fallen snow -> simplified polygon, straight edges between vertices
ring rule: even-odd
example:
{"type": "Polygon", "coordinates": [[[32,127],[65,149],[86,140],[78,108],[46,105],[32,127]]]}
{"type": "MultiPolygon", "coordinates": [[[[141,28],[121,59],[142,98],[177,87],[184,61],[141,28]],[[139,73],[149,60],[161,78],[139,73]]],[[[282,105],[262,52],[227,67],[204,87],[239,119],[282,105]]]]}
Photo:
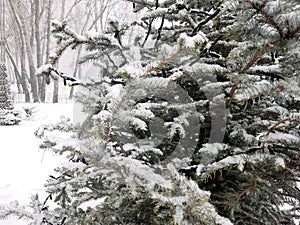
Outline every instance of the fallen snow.
{"type": "MultiPolygon", "coordinates": [[[[73,104],[69,103],[70,104],[16,104],[17,107],[33,108],[33,114],[31,118],[23,121],[17,126],[0,126],[1,148],[0,178],[0,204],[8,204],[16,199],[21,205],[28,205],[32,194],[38,193],[43,200],[47,196],[44,190],[44,184],[55,167],[65,160],[63,157],[58,157],[50,152],[46,152],[39,150],[39,146],[40,140],[34,136],[34,131],[38,129],[39,126],[43,124],[59,122],[61,116],[63,115],[72,119],[73,115],[73,104]]],[[[29,223],[23,221],[19,221],[11,216],[9,219],[4,220],[0,220],[0,225],[25,225],[29,223]]]]}

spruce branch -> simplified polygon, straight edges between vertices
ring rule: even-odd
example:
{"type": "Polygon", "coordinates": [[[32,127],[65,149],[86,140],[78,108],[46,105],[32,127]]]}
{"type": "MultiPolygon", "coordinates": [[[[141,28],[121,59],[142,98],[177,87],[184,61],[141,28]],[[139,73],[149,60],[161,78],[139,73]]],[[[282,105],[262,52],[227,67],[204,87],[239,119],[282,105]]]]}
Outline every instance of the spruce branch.
{"type": "Polygon", "coordinates": [[[289,118],[287,118],[279,121],[271,127],[269,128],[267,132],[264,136],[268,136],[272,131],[273,133],[273,130],[277,128],[280,124],[287,122],[291,122],[295,123],[300,124],[300,121],[298,120],[293,119],[289,118]]]}
{"type": "MultiPolygon", "coordinates": [[[[246,20],[249,21],[251,19],[257,14],[258,10],[257,10],[246,20]]],[[[261,5],[257,8],[262,9],[264,7],[265,7],[266,4],[268,0],[265,0],[262,5],[261,5]]]]}
{"type": "Polygon", "coordinates": [[[278,41],[275,41],[271,43],[263,50],[259,52],[258,51],[249,63],[248,61],[248,63],[241,71],[241,73],[245,73],[260,59],[263,55],[267,53],[273,48],[275,47],[273,46],[277,46],[281,44],[281,40],[276,40],[278,41]]]}
{"type": "MultiPolygon", "coordinates": [[[[238,101],[243,102],[245,102],[249,100],[250,99],[254,99],[261,96],[262,95],[266,94],[272,91],[283,90],[284,88],[284,86],[282,84],[278,83],[276,81],[272,83],[268,83],[264,86],[262,85],[263,88],[260,90],[255,91],[255,93],[251,93],[251,95],[244,98],[238,99],[238,101]]],[[[248,89],[252,90],[251,87],[248,89]]],[[[256,86],[252,87],[255,88],[255,87],[256,86]]]]}
{"type": "Polygon", "coordinates": [[[300,25],[296,28],[295,29],[295,30],[291,32],[290,37],[295,37],[296,34],[300,32],[300,25]]]}
{"type": "MultiPolygon", "coordinates": [[[[247,64],[241,71],[240,73],[246,73],[261,57],[267,53],[275,46],[280,45],[281,41],[282,40],[278,40],[271,43],[263,50],[259,52],[257,52],[253,58],[247,64]]],[[[229,93],[229,95],[225,102],[226,107],[229,107],[231,103],[233,96],[235,93],[238,87],[237,85],[234,85],[231,89],[229,93]]]]}
{"type": "MultiPolygon", "coordinates": [[[[160,62],[158,66],[150,68],[148,71],[140,76],[139,75],[139,79],[144,78],[150,73],[160,68],[172,60],[173,60],[185,51],[179,47],[179,50],[165,60],[160,62]]],[[[123,95],[112,113],[113,116],[119,111],[123,104],[126,100],[128,96],[127,96],[132,90],[133,86],[132,85],[128,87],[126,91],[126,94],[123,95]]],[[[112,130],[111,127],[108,127],[103,139],[107,141],[110,135],[112,130]]],[[[110,125],[112,125],[114,121],[117,118],[113,117],[112,121],[111,120],[110,125]]]]}
{"type": "MultiPolygon", "coordinates": [[[[280,125],[286,122],[290,122],[300,124],[300,120],[290,119],[292,118],[288,118],[281,120],[277,122],[277,123],[270,127],[266,133],[266,134],[263,135],[259,138],[267,137],[272,132],[280,125]]],[[[265,143],[263,143],[262,146],[262,151],[264,152],[265,147],[265,143]]]]}
{"type": "Polygon", "coordinates": [[[178,57],[185,52],[183,48],[182,50],[181,48],[172,55],[163,61],[161,61],[158,65],[147,70],[146,73],[143,74],[139,77],[141,78],[145,77],[150,73],[155,71],[159,69],[170,62],[178,57]]]}
{"type": "Polygon", "coordinates": [[[267,2],[266,0],[264,1],[262,5],[259,6],[257,5],[253,2],[249,0],[245,0],[245,2],[249,4],[267,20],[269,24],[271,24],[277,31],[280,35],[281,38],[284,37],[283,31],[280,27],[268,13],[264,10],[263,9],[263,8],[267,2]]]}
{"type": "Polygon", "coordinates": [[[56,50],[56,52],[55,56],[52,56],[51,59],[50,63],[54,65],[55,64],[57,63],[60,57],[65,51],[67,48],[75,44],[76,44],[76,40],[68,40],[70,41],[66,41],[61,47],[56,50]]]}
{"type": "Polygon", "coordinates": [[[245,195],[246,195],[251,191],[257,188],[259,183],[260,182],[256,179],[255,178],[252,185],[251,185],[241,192],[236,193],[236,196],[232,199],[226,203],[223,203],[227,206],[238,205],[238,204],[241,200],[241,198],[245,195]]]}
{"type": "Polygon", "coordinates": [[[225,106],[228,107],[230,106],[233,96],[238,87],[239,86],[235,85],[230,89],[229,94],[225,101],[225,106]]]}

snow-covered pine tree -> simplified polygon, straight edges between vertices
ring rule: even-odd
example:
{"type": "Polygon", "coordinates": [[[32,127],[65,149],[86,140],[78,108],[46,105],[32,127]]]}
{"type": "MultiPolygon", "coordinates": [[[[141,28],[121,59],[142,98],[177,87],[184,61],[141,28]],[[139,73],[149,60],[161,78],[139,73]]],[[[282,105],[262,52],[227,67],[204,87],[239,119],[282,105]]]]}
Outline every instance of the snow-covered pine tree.
{"type": "Polygon", "coordinates": [[[4,63],[1,63],[0,66],[0,103],[0,109],[3,110],[9,110],[13,109],[13,105],[10,94],[10,87],[7,78],[6,67],[4,63]]]}
{"type": "MultiPolygon", "coordinates": [[[[293,0],[272,1],[266,0],[219,1],[215,3],[208,1],[161,1],[129,0],[133,5],[133,9],[142,19],[127,24],[122,21],[112,21],[106,33],[89,33],[79,36],[65,23],[53,21],[53,31],[60,45],[52,60],[53,64],[66,48],[83,45],[89,53],[82,58],[82,62],[96,60],[102,71],[98,80],[80,81],[65,75],[48,64],[39,71],[49,80],[53,77],[74,86],[81,86],[85,91],[78,93],[78,99],[90,115],[79,130],[65,120],[54,126],[44,126],[35,133],[43,139],[42,148],[51,148],[58,153],[67,152],[70,162],[56,169],[56,174],[51,175],[46,185],[50,197],[58,204],[54,210],[35,200],[34,209],[39,212],[39,221],[50,224],[247,224],[293,224],[293,219],[299,217],[299,148],[300,144],[299,123],[300,98],[299,93],[299,56],[300,8],[299,1],[293,0]],[[73,130],[77,141],[50,135],[53,129],[62,132],[73,130]]],[[[0,212],[4,215],[12,207],[7,205],[0,212]]]]}

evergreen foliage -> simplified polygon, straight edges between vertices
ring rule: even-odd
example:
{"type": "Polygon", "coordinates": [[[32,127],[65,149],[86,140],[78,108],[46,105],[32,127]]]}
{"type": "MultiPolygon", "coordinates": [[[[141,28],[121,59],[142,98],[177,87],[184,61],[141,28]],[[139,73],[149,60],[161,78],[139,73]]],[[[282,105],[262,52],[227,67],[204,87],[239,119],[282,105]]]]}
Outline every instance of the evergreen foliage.
{"type": "MultiPolygon", "coordinates": [[[[66,48],[84,45],[89,53],[80,62],[98,60],[102,73],[98,80],[81,81],[64,74],[48,64],[39,70],[50,82],[52,77],[72,86],[81,86],[84,90],[77,95],[89,116],[80,127],[71,125],[66,119],[58,125],[41,127],[36,134],[44,140],[41,148],[50,148],[60,154],[67,153],[70,162],[56,169],[56,174],[51,176],[46,185],[47,191],[57,204],[54,210],[36,203],[44,222],[51,224],[257,224],[294,224],[293,220],[299,217],[299,177],[300,118],[299,61],[300,3],[295,0],[272,1],[268,0],[219,1],[215,3],[208,1],[172,1],[129,0],[133,5],[133,10],[141,15],[141,19],[125,25],[120,21],[112,21],[105,34],[91,32],[85,35],[78,35],[65,23],[53,21],[53,32],[60,45],[52,59],[53,64],[66,48]],[[72,131],[71,136],[56,137],[50,133],[54,130],[61,132],[72,131]],[[76,142],[70,137],[75,136],[76,142]]],[[[8,209],[2,207],[0,211],[2,217],[8,209]]]]}
{"type": "Polygon", "coordinates": [[[13,111],[14,107],[11,98],[10,86],[7,79],[6,67],[4,63],[0,63],[0,125],[13,125],[18,124],[20,120],[16,117],[16,113],[13,111]]]}

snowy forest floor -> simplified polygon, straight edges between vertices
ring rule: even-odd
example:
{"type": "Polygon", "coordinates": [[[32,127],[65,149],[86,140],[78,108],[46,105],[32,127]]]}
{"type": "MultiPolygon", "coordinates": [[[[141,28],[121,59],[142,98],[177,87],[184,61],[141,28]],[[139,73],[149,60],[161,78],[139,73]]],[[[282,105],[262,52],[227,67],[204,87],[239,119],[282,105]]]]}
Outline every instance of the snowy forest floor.
{"type": "MultiPolygon", "coordinates": [[[[34,134],[40,125],[58,122],[61,116],[69,117],[72,121],[73,113],[73,104],[69,103],[67,104],[17,104],[14,106],[18,107],[32,109],[32,116],[28,119],[23,120],[18,126],[0,126],[0,149],[1,153],[0,174],[0,204],[8,204],[13,201],[17,200],[22,205],[28,205],[32,194],[38,193],[41,197],[40,200],[47,196],[44,190],[44,184],[55,167],[59,165],[65,158],[56,156],[50,152],[39,150],[39,145],[41,141],[34,134]]],[[[29,224],[24,221],[19,221],[12,217],[11,217],[6,220],[0,220],[0,225],[24,225],[29,224]]]]}

